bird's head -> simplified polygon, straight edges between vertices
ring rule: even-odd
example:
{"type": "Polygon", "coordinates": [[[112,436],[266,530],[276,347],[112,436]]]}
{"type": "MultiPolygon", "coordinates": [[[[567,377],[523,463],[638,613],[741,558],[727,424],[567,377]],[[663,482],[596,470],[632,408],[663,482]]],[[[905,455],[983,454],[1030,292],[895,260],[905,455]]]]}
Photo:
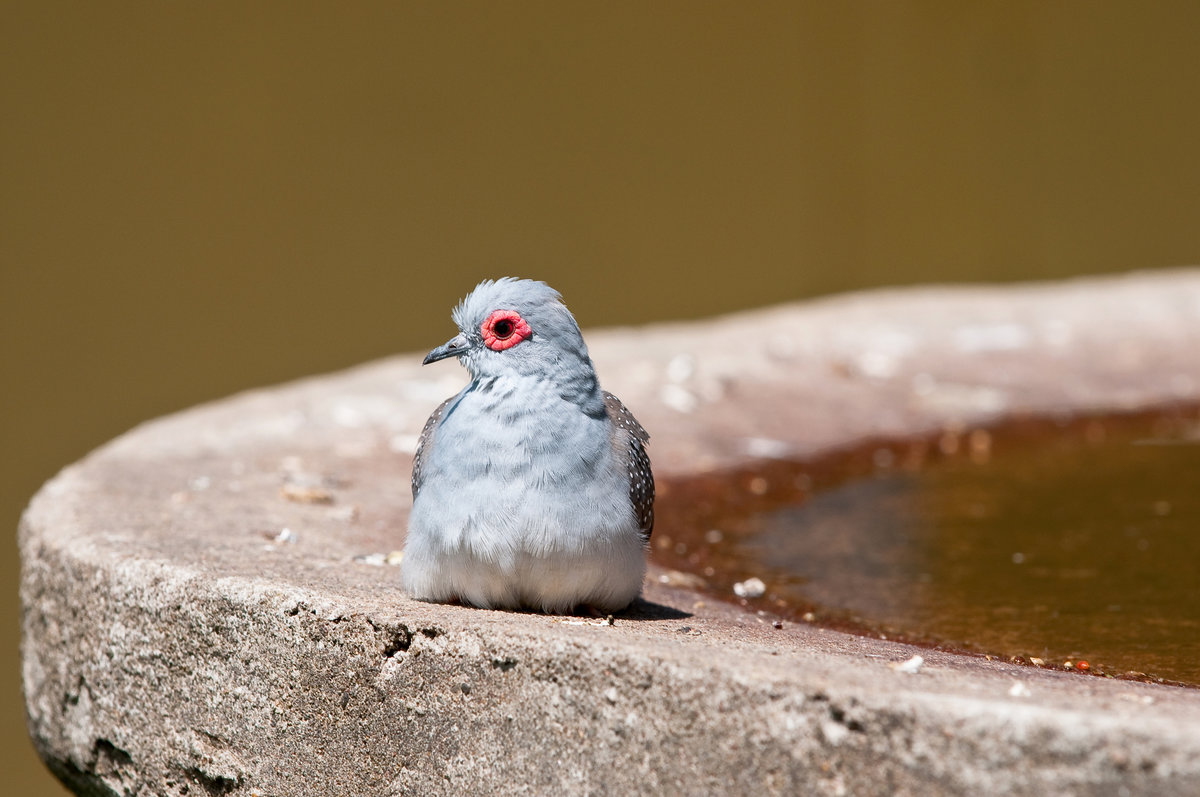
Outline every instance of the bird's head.
{"type": "Polygon", "coordinates": [[[558,293],[543,282],[506,277],[482,282],[454,308],[452,317],[461,332],[446,343],[432,350],[422,361],[426,364],[457,356],[474,378],[512,375],[532,376],[557,381],[582,378],[594,383],[594,371],[578,325],[558,293]]]}

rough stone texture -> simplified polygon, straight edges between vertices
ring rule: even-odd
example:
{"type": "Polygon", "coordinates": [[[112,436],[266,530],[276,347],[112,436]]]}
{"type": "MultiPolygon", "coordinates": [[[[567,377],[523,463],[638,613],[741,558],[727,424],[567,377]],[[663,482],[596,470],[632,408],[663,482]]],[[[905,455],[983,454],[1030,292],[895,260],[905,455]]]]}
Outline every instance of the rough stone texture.
{"type": "MultiPolygon", "coordinates": [[[[611,626],[599,621],[421,604],[405,599],[385,555],[402,545],[412,447],[428,411],[465,381],[455,366],[421,369],[418,354],[245,395],[144,424],[65,470],[39,492],[21,522],[24,681],[31,733],[44,759],[73,789],[86,794],[390,795],[495,792],[530,794],[909,794],[913,793],[1200,794],[1200,691],[1092,678],[928,651],[918,674],[893,670],[917,649],[798,624],[779,629],[740,609],[661,585],[654,570],[643,601],[611,626]]],[[[683,476],[764,456],[808,456],[863,440],[987,422],[1007,413],[1127,409],[1200,399],[1200,270],[1185,270],[1061,284],[885,291],[842,297],[702,322],[590,333],[589,341],[605,387],[619,394],[654,435],[651,451],[661,483],[683,476]]]]}

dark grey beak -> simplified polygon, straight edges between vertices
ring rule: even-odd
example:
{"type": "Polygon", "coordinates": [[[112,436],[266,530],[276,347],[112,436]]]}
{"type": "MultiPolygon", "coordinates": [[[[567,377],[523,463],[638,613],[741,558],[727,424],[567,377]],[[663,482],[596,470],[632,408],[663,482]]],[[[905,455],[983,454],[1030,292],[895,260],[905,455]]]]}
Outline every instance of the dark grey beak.
{"type": "Polygon", "coordinates": [[[431,363],[451,357],[460,356],[468,350],[470,344],[466,336],[460,333],[446,343],[434,349],[427,354],[423,361],[423,365],[427,365],[431,363]]]}

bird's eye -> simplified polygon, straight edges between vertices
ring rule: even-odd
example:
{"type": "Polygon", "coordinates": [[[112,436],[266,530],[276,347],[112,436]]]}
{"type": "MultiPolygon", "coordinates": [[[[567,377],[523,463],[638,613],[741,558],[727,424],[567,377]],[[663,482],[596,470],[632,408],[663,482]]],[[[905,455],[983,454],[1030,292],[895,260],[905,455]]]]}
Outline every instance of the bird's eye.
{"type": "Polygon", "coordinates": [[[516,311],[508,310],[496,310],[481,325],[481,332],[485,345],[494,351],[503,351],[512,347],[531,336],[531,329],[529,325],[516,311]]]}

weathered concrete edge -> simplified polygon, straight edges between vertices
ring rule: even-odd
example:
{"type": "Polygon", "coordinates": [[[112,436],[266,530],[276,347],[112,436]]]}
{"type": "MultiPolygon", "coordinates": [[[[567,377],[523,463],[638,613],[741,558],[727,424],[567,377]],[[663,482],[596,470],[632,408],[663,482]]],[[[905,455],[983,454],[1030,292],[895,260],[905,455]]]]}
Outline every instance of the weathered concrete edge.
{"type": "MultiPolygon", "coordinates": [[[[53,599],[82,607],[104,594],[104,617],[95,620],[111,635],[158,627],[174,628],[173,639],[145,640],[143,654],[150,659],[182,651],[234,710],[221,712],[211,701],[184,712],[163,712],[154,692],[179,686],[123,678],[123,690],[105,693],[81,676],[57,705],[35,706],[43,714],[62,712],[73,729],[65,747],[41,748],[54,772],[81,794],[449,794],[510,789],[538,793],[792,793],[807,789],[833,793],[1029,793],[1118,786],[1127,794],[1189,794],[1200,781],[1200,708],[1190,694],[1144,684],[1110,683],[924,651],[928,664],[914,676],[889,667],[918,651],[907,646],[799,627],[781,635],[726,606],[685,621],[693,631],[674,640],[650,639],[624,618],[615,626],[522,615],[523,628],[504,623],[477,625],[473,610],[441,607],[362,605],[285,585],[235,578],[209,583],[153,562],[132,561],[113,571],[55,552],[42,559],[39,566],[64,569],[81,589],[53,599]],[[173,754],[146,773],[134,767],[140,743],[121,730],[166,733],[173,754]],[[292,662],[291,681],[254,666],[263,655],[292,662]],[[836,639],[837,651],[802,649],[823,634],[836,639]],[[275,742],[267,749],[246,742],[265,728],[275,742]],[[348,746],[345,740],[381,734],[386,743],[348,746]],[[144,715],[141,729],[128,726],[129,703],[144,715]]],[[[688,605],[688,594],[652,587],[648,596],[663,605],[688,605]]]]}
{"type": "MultiPolygon", "coordinates": [[[[154,623],[185,630],[200,616],[207,622],[181,635],[182,650],[214,652],[209,673],[225,668],[226,683],[242,684],[249,674],[222,662],[260,651],[261,634],[294,640],[277,653],[316,663],[300,676],[312,707],[332,715],[348,690],[325,701],[323,684],[338,683],[338,660],[322,664],[320,649],[288,622],[309,612],[288,613],[302,602],[321,607],[310,622],[345,627],[343,642],[379,659],[361,677],[384,681],[387,696],[427,696],[428,761],[403,768],[387,789],[460,790],[470,785],[519,781],[551,762],[536,757],[537,742],[560,742],[554,757],[586,761],[573,781],[563,773],[543,775],[542,790],[572,786],[600,792],[643,788],[660,791],[763,785],[786,788],[809,780],[836,788],[838,779],[913,787],[932,782],[952,791],[986,786],[1022,790],[1105,783],[1160,793],[1164,785],[1197,784],[1198,707],[1191,693],[1075,679],[931,656],[930,667],[914,678],[893,673],[872,657],[903,658],[909,651],[870,640],[844,639],[840,655],[807,656],[803,628],[787,645],[754,626],[754,619],[714,611],[688,623],[709,623],[708,636],[672,638],[622,626],[621,632],[563,625],[547,617],[509,616],[349,596],[305,595],[292,586],[232,578],[209,583],[155,563],[113,560],[106,551],[55,545],[50,532],[79,523],[79,517],[54,513],[75,489],[78,469],[70,469],[45,488],[23,521],[27,647],[26,680],[31,689],[31,724],[88,704],[90,726],[101,729],[105,711],[118,712],[119,695],[89,695],[85,681],[57,707],[35,685],[58,679],[31,670],[53,658],[28,655],[39,629],[29,627],[38,601],[85,604],[90,593],[111,595],[108,615],[89,618],[109,630],[139,628],[137,613],[154,612],[154,623]],[[648,694],[635,702],[649,726],[613,725],[599,752],[594,737],[571,745],[542,729],[590,727],[618,715],[626,694],[648,694]],[[482,709],[454,702],[453,681],[469,677],[495,688],[495,703],[482,709]],[[238,641],[220,642],[221,610],[234,610],[261,631],[238,641]],[[38,593],[47,572],[74,570],[79,595],[38,593]],[[1029,683],[1045,708],[1006,696],[1014,675],[1029,683]],[[630,753],[657,748],[649,763],[630,768],[630,753]],[[746,748],[713,757],[713,752],[740,738],[746,748]],[[412,679],[396,685],[385,673],[404,670],[412,679]],[[470,734],[451,730],[457,722],[472,722],[470,734]],[[408,648],[387,652],[407,632],[408,648]],[[517,661],[508,670],[494,662],[517,661]],[[574,704],[563,709],[564,692],[574,704]]],[[[219,751],[201,737],[182,741],[177,784],[208,778],[213,789],[285,793],[289,779],[262,762],[245,762],[235,722],[219,751]]],[[[77,733],[78,746],[36,734],[49,758],[95,788],[106,782],[118,794],[135,775],[120,754],[131,741],[77,733]]],[[[1158,385],[1152,382],[1135,400],[1089,393],[1090,409],[1186,399],[1179,380],[1158,385]]],[[[654,588],[649,598],[689,610],[689,596],[654,588]]],[[[621,346],[620,334],[592,341],[598,360],[621,346]]],[[[303,758],[281,741],[271,760],[291,760],[303,771],[303,758]]],[[[752,325],[752,316],[726,323],[752,325]]]]}

